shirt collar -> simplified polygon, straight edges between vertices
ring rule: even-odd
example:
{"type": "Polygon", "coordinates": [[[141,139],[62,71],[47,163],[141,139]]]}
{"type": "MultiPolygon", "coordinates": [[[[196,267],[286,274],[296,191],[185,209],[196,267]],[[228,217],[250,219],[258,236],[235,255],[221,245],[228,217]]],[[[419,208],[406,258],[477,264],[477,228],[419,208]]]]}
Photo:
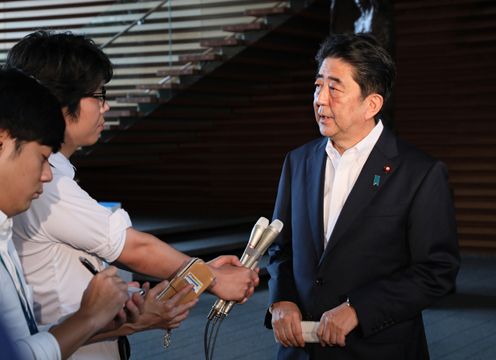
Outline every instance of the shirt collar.
{"type": "MultiPolygon", "coordinates": [[[[345,153],[351,151],[360,156],[364,154],[369,154],[379,138],[382,132],[384,127],[381,120],[379,120],[375,127],[370,131],[368,135],[359,142],[352,147],[346,150],[345,153]]],[[[335,148],[332,143],[331,138],[329,138],[326,147],[326,151],[328,155],[331,159],[338,159],[342,156],[335,148]]]]}
{"type": "Polygon", "coordinates": [[[368,135],[353,147],[357,150],[360,154],[369,153],[375,145],[381,134],[384,127],[381,120],[379,120],[375,127],[372,130],[368,135]]]}
{"type": "Polygon", "coordinates": [[[8,242],[11,236],[12,226],[12,219],[7,217],[7,215],[1,211],[0,212],[0,251],[7,251],[8,242]]]}
{"type": "Polygon", "coordinates": [[[5,213],[0,210],[0,231],[4,231],[4,230],[9,228],[11,223],[11,220],[5,213]]]}
{"type": "Polygon", "coordinates": [[[49,160],[50,165],[61,173],[62,173],[62,175],[70,177],[72,179],[74,179],[75,173],[75,168],[71,163],[61,152],[57,152],[50,155],[49,160]]]}

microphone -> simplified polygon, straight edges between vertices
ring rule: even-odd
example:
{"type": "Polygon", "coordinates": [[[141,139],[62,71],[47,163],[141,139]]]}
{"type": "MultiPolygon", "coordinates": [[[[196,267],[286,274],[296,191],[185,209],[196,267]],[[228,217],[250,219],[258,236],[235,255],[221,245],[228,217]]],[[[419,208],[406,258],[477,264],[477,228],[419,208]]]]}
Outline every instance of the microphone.
{"type": "MultiPolygon", "coordinates": [[[[252,270],[256,268],[260,259],[268,248],[279,234],[283,227],[283,223],[279,220],[275,220],[267,227],[268,220],[262,216],[255,225],[250,236],[247,246],[240,260],[244,266],[252,270]]],[[[210,320],[214,317],[226,317],[236,302],[232,301],[227,302],[219,298],[215,303],[210,312],[207,318],[210,320]]]]}
{"type": "MultiPolygon", "coordinates": [[[[245,250],[240,260],[243,265],[247,260],[250,256],[247,252],[251,251],[248,249],[254,249],[256,246],[263,233],[269,224],[269,220],[264,217],[260,217],[254,226],[251,233],[245,250]]],[[[227,302],[221,299],[218,299],[214,304],[208,316],[210,320],[214,315],[219,313],[227,302]]]]}
{"type": "Polygon", "coordinates": [[[269,225],[269,220],[264,217],[260,217],[256,224],[254,226],[250,235],[248,243],[242,256],[240,260],[243,265],[251,255],[249,253],[252,251],[249,249],[255,249],[259,241],[265,230],[269,225]]]}

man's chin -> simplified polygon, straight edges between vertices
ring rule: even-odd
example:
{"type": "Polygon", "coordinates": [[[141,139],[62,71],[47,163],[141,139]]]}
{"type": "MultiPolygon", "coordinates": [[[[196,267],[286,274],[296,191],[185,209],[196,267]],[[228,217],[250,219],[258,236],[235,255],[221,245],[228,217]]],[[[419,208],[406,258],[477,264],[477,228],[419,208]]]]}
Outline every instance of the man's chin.
{"type": "Polygon", "coordinates": [[[337,130],[332,127],[327,126],[319,125],[319,130],[322,136],[327,137],[331,137],[335,135],[337,130]]]}
{"type": "Polygon", "coordinates": [[[92,139],[89,141],[88,141],[83,145],[82,145],[83,147],[95,145],[100,139],[101,137],[101,133],[100,133],[95,137],[97,138],[92,139]]]}
{"type": "Polygon", "coordinates": [[[32,200],[30,200],[22,207],[21,207],[14,212],[16,213],[11,216],[14,216],[20,214],[28,210],[31,205],[32,200]]]}

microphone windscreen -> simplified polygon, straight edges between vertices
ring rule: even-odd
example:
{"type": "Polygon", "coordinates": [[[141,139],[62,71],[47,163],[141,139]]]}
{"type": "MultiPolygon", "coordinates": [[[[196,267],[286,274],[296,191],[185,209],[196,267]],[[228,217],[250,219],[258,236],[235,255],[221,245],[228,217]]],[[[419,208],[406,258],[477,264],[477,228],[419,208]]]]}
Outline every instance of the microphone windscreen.
{"type": "Polygon", "coordinates": [[[265,228],[269,225],[269,221],[268,219],[264,217],[260,217],[256,223],[255,225],[257,225],[261,226],[265,228]]]}
{"type": "Polygon", "coordinates": [[[270,224],[270,226],[279,233],[282,231],[283,225],[282,221],[281,221],[277,219],[270,224]]]}

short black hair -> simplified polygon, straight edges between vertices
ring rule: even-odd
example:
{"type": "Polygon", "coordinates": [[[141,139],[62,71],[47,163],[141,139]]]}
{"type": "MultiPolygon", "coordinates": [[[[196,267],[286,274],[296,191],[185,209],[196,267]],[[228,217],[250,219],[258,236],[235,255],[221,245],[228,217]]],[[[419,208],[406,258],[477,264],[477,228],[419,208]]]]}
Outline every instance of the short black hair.
{"type": "Polygon", "coordinates": [[[315,58],[318,64],[319,70],[325,58],[337,58],[342,60],[351,65],[355,69],[353,77],[360,87],[362,97],[364,98],[372,93],[378,93],[387,101],[390,97],[396,76],[396,70],[394,62],[389,54],[372,35],[363,33],[357,34],[334,34],[328,37],[322,44],[315,58]]]}
{"type": "Polygon", "coordinates": [[[102,82],[107,83],[113,76],[112,64],[106,54],[90,39],[83,35],[74,34],[70,32],[58,33],[47,31],[37,31],[26,36],[9,51],[6,62],[5,67],[10,68],[17,68],[29,75],[33,76],[49,89],[58,99],[62,107],[67,107],[67,113],[74,118],[78,117],[80,99],[96,91],[102,82]]]}
{"type": "Polygon", "coordinates": [[[16,148],[19,149],[23,143],[28,142],[35,141],[43,145],[51,147],[53,152],[58,152],[64,139],[65,123],[59,102],[53,94],[36,80],[15,69],[9,69],[7,70],[0,70],[0,129],[8,132],[11,137],[16,140],[16,148]]]}

